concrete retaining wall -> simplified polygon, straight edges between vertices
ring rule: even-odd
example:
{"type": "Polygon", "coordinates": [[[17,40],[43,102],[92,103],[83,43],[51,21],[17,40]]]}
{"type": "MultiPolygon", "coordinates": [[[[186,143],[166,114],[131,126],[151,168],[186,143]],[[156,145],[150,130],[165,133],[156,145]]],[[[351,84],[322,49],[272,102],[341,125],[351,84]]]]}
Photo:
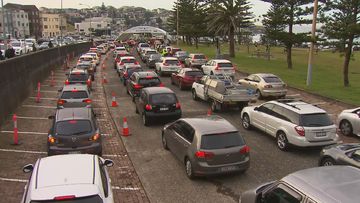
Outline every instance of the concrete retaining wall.
{"type": "Polygon", "coordinates": [[[0,124],[3,123],[4,119],[16,109],[35,89],[38,83],[46,79],[50,74],[51,70],[53,70],[58,66],[62,65],[68,54],[78,55],[90,49],[90,43],[82,43],[80,44],[74,44],[61,47],[44,50],[25,55],[0,62],[0,124]]]}

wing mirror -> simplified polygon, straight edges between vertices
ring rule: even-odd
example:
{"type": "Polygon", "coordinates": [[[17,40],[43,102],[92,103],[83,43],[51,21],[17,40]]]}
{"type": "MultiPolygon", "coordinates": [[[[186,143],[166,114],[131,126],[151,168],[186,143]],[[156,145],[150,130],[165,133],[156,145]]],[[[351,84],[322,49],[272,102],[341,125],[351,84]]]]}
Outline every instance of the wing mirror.
{"type": "Polygon", "coordinates": [[[53,115],[49,116],[48,115],[48,119],[53,120],[51,119],[55,119],[55,116],[53,115]]]}
{"type": "Polygon", "coordinates": [[[114,164],[112,160],[108,159],[107,159],[105,160],[104,161],[103,166],[112,167],[114,164]]]}
{"type": "Polygon", "coordinates": [[[33,164],[28,164],[23,167],[23,172],[26,173],[32,172],[34,168],[33,164]]]}

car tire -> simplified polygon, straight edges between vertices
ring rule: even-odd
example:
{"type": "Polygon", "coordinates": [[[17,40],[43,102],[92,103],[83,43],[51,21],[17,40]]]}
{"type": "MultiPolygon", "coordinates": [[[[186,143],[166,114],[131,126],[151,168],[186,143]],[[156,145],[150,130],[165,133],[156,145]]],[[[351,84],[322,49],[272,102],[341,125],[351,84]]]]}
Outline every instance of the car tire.
{"type": "Polygon", "coordinates": [[[179,81],[179,86],[180,90],[184,90],[185,89],[182,83],[182,81],[179,81]]]}
{"type": "Polygon", "coordinates": [[[340,124],[339,128],[342,134],[346,136],[351,136],[353,133],[353,128],[351,124],[348,120],[342,120],[340,123],[340,124]]]}
{"type": "Polygon", "coordinates": [[[192,97],[194,101],[197,101],[198,99],[198,97],[194,88],[192,91],[192,97]]]}
{"type": "Polygon", "coordinates": [[[251,129],[250,119],[248,114],[246,113],[244,113],[242,120],[242,125],[244,129],[249,130],[251,129]]]}
{"type": "Polygon", "coordinates": [[[221,110],[221,104],[219,109],[218,106],[217,108],[218,102],[214,100],[213,100],[211,102],[211,108],[212,112],[222,111],[221,110]]]}
{"type": "Polygon", "coordinates": [[[211,70],[210,75],[214,75],[213,70],[212,72],[211,70]]]}
{"type": "Polygon", "coordinates": [[[185,170],[186,174],[189,179],[194,179],[195,177],[191,161],[187,158],[185,160],[185,170]]]}
{"type": "Polygon", "coordinates": [[[283,151],[287,151],[289,147],[289,144],[285,133],[281,131],[277,133],[276,139],[278,148],[283,151]]]}
{"type": "Polygon", "coordinates": [[[143,124],[144,126],[148,126],[149,124],[149,120],[148,115],[147,117],[145,113],[143,113],[142,116],[143,124]]]}
{"type": "Polygon", "coordinates": [[[320,166],[331,166],[335,165],[335,160],[333,158],[329,157],[326,157],[322,159],[320,163],[320,166]]]}
{"type": "Polygon", "coordinates": [[[262,99],[263,97],[259,89],[256,90],[257,98],[258,99],[262,99]]]}
{"type": "Polygon", "coordinates": [[[162,133],[162,143],[163,147],[165,150],[169,150],[166,139],[164,135],[164,133],[162,133]]]}

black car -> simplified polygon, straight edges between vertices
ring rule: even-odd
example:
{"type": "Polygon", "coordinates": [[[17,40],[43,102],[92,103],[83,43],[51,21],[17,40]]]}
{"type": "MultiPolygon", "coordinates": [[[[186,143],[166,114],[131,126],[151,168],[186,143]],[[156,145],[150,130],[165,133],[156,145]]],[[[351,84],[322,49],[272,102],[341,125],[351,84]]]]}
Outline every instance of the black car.
{"type": "Polygon", "coordinates": [[[48,155],[67,154],[73,154],[84,153],[102,155],[102,142],[100,133],[95,120],[96,116],[91,108],[85,108],[70,108],[58,109],[55,116],[49,116],[49,119],[53,119],[53,123],[48,135],[48,155]]]}
{"type": "Polygon", "coordinates": [[[154,68],[156,67],[155,63],[160,62],[161,62],[161,56],[162,58],[161,54],[151,54],[146,60],[146,65],[150,68],[154,68]]]}
{"type": "Polygon", "coordinates": [[[127,79],[126,85],[127,89],[127,93],[131,96],[133,101],[135,101],[135,97],[139,97],[140,90],[143,88],[148,87],[160,87],[164,86],[157,74],[154,72],[148,72],[142,71],[144,72],[134,72],[128,80],[127,79]]]}
{"type": "Polygon", "coordinates": [[[127,81],[134,72],[140,72],[144,70],[140,67],[142,66],[136,65],[125,65],[125,67],[123,71],[124,72],[119,73],[121,79],[125,87],[127,81]]]}
{"type": "Polygon", "coordinates": [[[350,165],[355,167],[360,168],[360,144],[358,143],[345,143],[347,144],[343,144],[331,145],[323,148],[320,154],[319,165],[320,166],[344,165],[350,165]]]}
{"type": "Polygon", "coordinates": [[[142,116],[143,123],[145,126],[149,125],[152,120],[156,120],[160,118],[169,118],[175,120],[181,118],[182,113],[180,104],[174,92],[168,88],[164,87],[150,87],[142,89],[139,98],[135,100],[136,108],[136,112],[142,116]]]}

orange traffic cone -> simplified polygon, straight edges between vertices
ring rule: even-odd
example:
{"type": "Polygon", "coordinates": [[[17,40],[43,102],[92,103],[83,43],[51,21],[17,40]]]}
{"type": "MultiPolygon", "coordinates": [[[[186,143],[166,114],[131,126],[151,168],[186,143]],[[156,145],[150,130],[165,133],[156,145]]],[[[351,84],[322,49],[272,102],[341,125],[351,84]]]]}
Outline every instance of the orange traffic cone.
{"type": "Polygon", "coordinates": [[[104,73],[102,83],[105,84],[107,83],[106,75],[104,73]]]}
{"type": "Polygon", "coordinates": [[[210,107],[207,112],[207,116],[211,116],[212,115],[212,111],[210,107]]]}
{"type": "Polygon", "coordinates": [[[127,122],[127,118],[125,116],[123,119],[123,130],[122,135],[125,136],[129,136],[130,134],[127,122]]]}
{"type": "Polygon", "coordinates": [[[104,63],[102,63],[102,69],[105,69],[106,68],[104,63]]]}
{"type": "Polygon", "coordinates": [[[112,93],[112,102],[111,106],[113,107],[117,107],[118,105],[116,101],[115,94],[116,93],[112,93]]]}

